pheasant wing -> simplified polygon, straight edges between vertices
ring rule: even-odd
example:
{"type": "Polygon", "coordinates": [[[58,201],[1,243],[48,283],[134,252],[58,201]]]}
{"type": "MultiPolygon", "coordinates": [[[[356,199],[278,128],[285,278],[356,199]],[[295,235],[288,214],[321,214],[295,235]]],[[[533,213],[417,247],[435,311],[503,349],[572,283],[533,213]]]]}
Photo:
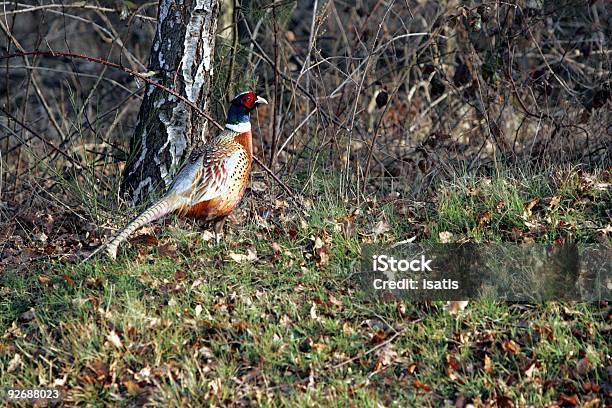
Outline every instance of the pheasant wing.
{"type": "Polygon", "coordinates": [[[201,170],[196,178],[197,182],[194,186],[191,203],[198,203],[216,198],[226,194],[236,180],[235,179],[247,162],[247,155],[243,148],[237,146],[221,155],[217,154],[206,154],[202,159],[201,170]]]}

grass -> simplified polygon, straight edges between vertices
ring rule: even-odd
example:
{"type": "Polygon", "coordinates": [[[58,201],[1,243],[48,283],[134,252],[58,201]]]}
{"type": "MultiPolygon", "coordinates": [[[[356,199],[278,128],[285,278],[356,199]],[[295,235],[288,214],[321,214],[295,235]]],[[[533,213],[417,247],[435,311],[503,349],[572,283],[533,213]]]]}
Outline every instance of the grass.
{"type": "Polygon", "coordinates": [[[304,212],[291,210],[282,202],[260,204],[273,214],[251,213],[243,226],[234,225],[220,245],[179,222],[160,230],[158,246],[124,246],[117,263],[104,258],[84,265],[54,260],[10,268],[0,275],[0,379],[0,387],[61,387],[66,405],[115,405],[194,406],[210,405],[317,406],[431,406],[511,403],[521,406],[568,405],[599,406],[604,403],[608,386],[610,313],[605,304],[547,302],[533,305],[476,300],[455,316],[445,311],[443,302],[406,302],[372,303],[359,289],[352,274],[359,265],[360,244],[371,242],[394,242],[416,235],[420,241],[437,241],[449,234],[454,241],[553,241],[571,237],[587,243],[601,240],[609,223],[605,212],[609,202],[609,174],[580,172],[570,169],[544,176],[506,174],[494,178],[461,178],[441,189],[428,205],[419,207],[404,199],[347,203],[337,198],[333,184],[320,182],[313,187],[312,198],[304,212]]]}

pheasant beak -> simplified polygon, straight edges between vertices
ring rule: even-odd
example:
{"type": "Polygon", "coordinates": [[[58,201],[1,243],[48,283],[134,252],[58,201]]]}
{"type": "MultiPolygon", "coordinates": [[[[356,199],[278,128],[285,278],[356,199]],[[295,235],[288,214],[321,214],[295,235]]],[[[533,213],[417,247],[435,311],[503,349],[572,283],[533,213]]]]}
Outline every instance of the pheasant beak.
{"type": "Polygon", "coordinates": [[[256,100],[256,105],[259,104],[268,104],[267,100],[259,96],[258,96],[256,100]]]}

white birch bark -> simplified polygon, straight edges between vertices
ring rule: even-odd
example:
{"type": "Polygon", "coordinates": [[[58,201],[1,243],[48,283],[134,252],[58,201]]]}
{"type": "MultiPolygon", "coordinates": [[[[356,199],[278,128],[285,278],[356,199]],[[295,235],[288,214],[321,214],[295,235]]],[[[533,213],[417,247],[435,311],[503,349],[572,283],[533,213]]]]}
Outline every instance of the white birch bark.
{"type": "MultiPolygon", "coordinates": [[[[182,94],[202,109],[206,111],[208,95],[213,73],[214,46],[219,12],[219,0],[160,0],[156,35],[152,45],[149,63],[149,70],[154,72],[156,81],[182,94]]],[[[147,85],[144,99],[140,108],[138,124],[132,139],[132,153],[125,170],[122,187],[123,191],[131,194],[132,202],[136,204],[148,200],[153,190],[157,188],[161,190],[168,186],[176,172],[185,159],[193,143],[204,137],[206,130],[206,121],[177,98],[160,89],[147,85]]]]}

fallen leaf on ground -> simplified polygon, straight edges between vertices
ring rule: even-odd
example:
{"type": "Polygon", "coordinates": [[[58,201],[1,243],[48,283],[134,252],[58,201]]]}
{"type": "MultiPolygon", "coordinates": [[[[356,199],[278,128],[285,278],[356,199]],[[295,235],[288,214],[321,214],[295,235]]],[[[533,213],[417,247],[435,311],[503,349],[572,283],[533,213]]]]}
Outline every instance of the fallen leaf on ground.
{"type": "Polygon", "coordinates": [[[582,408],[595,408],[600,407],[601,400],[597,398],[594,398],[590,400],[583,403],[582,408]]]}
{"type": "Polygon", "coordinates": [[[51,283],[51,279],[46,275],[41,275],[39,276],[38,277],[38,281],[40,284],[45,286],[50,284],[51,283]]]}
{"type": "Polygon", "coordinates": [[[375,344],[379,344],[385,341],[387,337],[388,337],[386,332],[384,330],[380,329],[373,335],[372,339],[372,343],[375,344]]]}
{"type": "Polygon", "coordinates": [[[121,348],[122,346],[122,344],[120,338],[117,333],[113,330],[111,330],[111,332],[107,335],[107,339],[113,346],[117,348],[121,348]]]}
{"type": "Polygon", "coordinates": [[[536,366],[536,361],[532,361],[528,367],[525,371],[525,376],[528,378],[532,378],[534,372],[537,367],[536,366]]]}
{"type": "Polygon", "coordinates": [[[192,289],[194,289],[201,285],[203,283],[202,279],[199,278],[197,279],[192,283],[191,288],[192,289]]]}
{"type": "Polygon", "coordinates": [[[133,245],[139,245],[154,246],[158,245],[159,241],[154,235],[148,234],[143,234],[129,240],[129,242],[133,245]]]}
{"type": "Polygon", "coordinates": [[[317,307],[315,302],[312,302],[312,304],[310,310],[310,317],[314,320],[318,320],[317,307]]]}
{"type": "Polygon", "coordinates": [[[8,373],[15,371],[18,367],[22,365],[22,360],[21,355],[17,353],[14,356],[9,362],[7,370],[8,373]]]}
{"type": "Polygon", "coordinates": [[[516,406],[515,405],[512,399],[506,396],[497,396],[496,401],[497,407],[502,408],[513,408],[516,406]]]}
{"type": "Polygon", "coordinates": [[[456,316],[459,312],[464,310],[467,306],[469,302],[470,301],[464,300],[460,301],[448,301],[444,308],[447,312],[454,316],[456,316]]]}
{"type": "Polygon", "coordinates": [[[426,392],[430,392],[431,391],[431,387],[423,383],[417,379],[415,379],[413,383],[414,387],[418,389],[420,389],[426,392]]]}
{"type": "Polygon", "coordinates": [[[560,396],[560,401],[562,405],[565,405],[574,406],[578,405],[578,396],[574,395],[569,396],[562,393],[560,396]]]}
{"type": "Polygon", "coordinates": [[[134,396],[140,394],[142,391],[141,387],[136,383],[134,381],[128,380],[123,383],[125,386],[129,394],[134,396]]]}
{"type": "Polygon", "coordinates": [[[524,209],[523,216],[524,219],[529,219],[532,215],[532,209],[538,204],[540,200],[539,198],[536,198],[527,203],[524,209]]]}
{"type": "Polygon", "coordinates": [[[242,254],[231,252],[230,252],[228,256],[234,261],[237,263],[241,263],[250,262],[257,260],[257,255],[255,251],[249,248],[248,250],[247,248],[247,254],[242,254]]]}
{"type": "Polygon", "coordinates": [[[29,310],[23,313],[19,316],[19,320],[23,322],[28,322],[34,319],[35,317],[35,312],[34,308],[30,308],[29,310]]]}
{"type": "Polygon", "coordinates": [[[507,352],[512,352],[510,353],[516,354],[520,352],[520,347],[517,343],[512,340],[507,340],[502,343],[502,349],[507,352]]]}
{"type": "Polygon", "coordinates": [[[439,235],[439,239],[441,243],[448,243],[452,242],[453,236],[452,232],[444,231],[437,234],[439,235]]]}
{"type": "Polygon", "coordinates": [[[176,257],[176,252],[177,248],[175,244],[166,243],[159,246],[158,247],[158,253],[160,257],[167,257],[172,258],[176,257]]]}
{"type": "Polygon", "coordinates": [[[577,362],[576,366],[576,370],[579,375],[584,375],[588,373],[591,370],[592,366],[589,359],[586,357],[584,357],[577,362]]]}
{"type": "Polygon", "coordinates": [[[377,236],[381,235],[388,231],[390,228],[389,224],[384,220],[381,220],[372,228],[371,233],[372,235],[377,236]]]}
{"type": "Polygon", "coordinates": [[[492,361],[488,354],[485,354],[484,359],[483,367],[485,372],[489,374],[491,374],[493,370],[492,369],[492,361]]]}

